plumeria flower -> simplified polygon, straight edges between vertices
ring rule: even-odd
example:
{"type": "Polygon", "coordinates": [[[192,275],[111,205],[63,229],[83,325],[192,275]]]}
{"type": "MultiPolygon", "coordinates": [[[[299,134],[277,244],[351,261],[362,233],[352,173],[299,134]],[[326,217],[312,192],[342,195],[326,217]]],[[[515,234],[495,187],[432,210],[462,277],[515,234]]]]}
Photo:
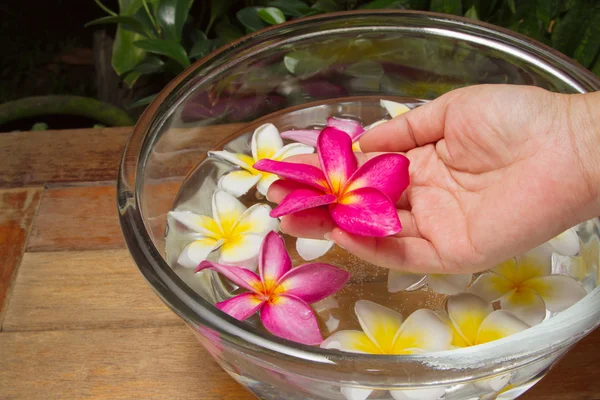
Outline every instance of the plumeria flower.
{"type": "Polygon", "coordinates": [[[196,272],[211,269],[223,275],[237,285],[250,291],[233,297],[225,301],[217,303],[216,307],[239,320],[244,320],[258,311],[264,327],[274,335],[304,344],[315,345],[323,341],[315,314],[308,304],[316,302],[333,294],[342,288],[349,278],[349,273],[330,264],[316,263],[302,265],[292,269],[292,265],[283,240],[276,232],[272,231],[266,235],[260,249],[258,263],[259,275],[246,269],[204,261],[197,267],[196,272]]]}
{"type": "Polygon", "coordinates": [[[316,259],[322,256],[328,252],[332,248],[334,244],[332,241],[326,240],[303,238],[298,238],[296,241],[296,249],[298,253],[304,260],[309,261],[316,259]]]}
{"type": "Polygon", "coordinates": [[[600,281],[599,269],[600,267],[600,241],[596,235],[591,235],[589,239],[581,244],[578,255],[572,256],[555,255],[557,268],[560,272],[571,276],[580,282],[584,288],[588,288],[591,290],[597,286],[600,281]]]}
{"type": "Polygon", "coordinates": [[[580,249],[580,245],[579,238],[575,229],[576,228],[570,228],[552,239],[547,243],[552,247],[554,251],[561,255],[566,256],[574,256],[578,253],[580,249]]]}
{"type": "MultiPolygon", "coordinates": [[[[452,333],[450,326],[439,317],[434,311],[427,309],[420,309],[414,312],[404,321],[402,315],[388,308],[366,300],[358,300],[355,305],[355,312],[362,330],[348,330],[338,331],[329,337],[321,344],[322,348],[339,350],[356,353],[382,354],[391,355],[416,354],[451,349],[452,333]]],[[[434,400],[444,394],[445,390],[441,388],[418,390],[393,390],[389,393],[396,399],[411,399],[434,400]]],[[[355,400],[366,399],[373,390],[349,387],[343,387],[342,392],[347,399],[355,400]]]]}
{"type": "Polygon", "coordinates": [[[359,168],[356,157],[352,151],[351,138],[341,130],[331,127],[325,127],[319,136],[317,142],[317,150],[322,170],[312,165],[284,162],[265,159],[259,161],[253,166],[259,170],[276,174],[280,177],[297,182],[300,187],[292,192],[269,214],[273,217],[279,217],[311,208],[327,206],[333,219],[341,229],[356,235],[381,237],[396,234],[402,229],[395,205],[410,182],[408,173],[409,161],[405,156],[394,153],[382,154],[371,159],[359,168]]]}
{"type": "MultiPolygon", "coordinates": [[[[356,152],[360,152],[359,139],[365,132],[382,123],[387,122],[384,118],[364,128],[360,123],[354,120],[335,117],[331,117],[327,119],[327,126],[336,128],[347,133],[350,137],[352,141],[352,149],[356,152]]],[[[282,138],[290,139],[310,146],[316,146],[318,136],[322,129],[305,129],[303,130],[291,130],[280,133],[282,138]]],[[[406,105],[387,100],[380,100],[381,106],[385,108],[392,118],[411,110],[406,105]]]]}
{"type": "Polygon", "coordinates": [[[270,122],[259,127],[254,131],[251,142],[251,156],[245,154],[233,153],[226,151],[215,151],[208,153],[228,161],[238,166],[242,169],[231,172],[223,176],[218,183],[219,187],[237,197],[241,196],[248,192],[255,185],[257,185],[257,189],[262,195],[266,195],[268,188],[277,178],[277,176],[254,169],[253,164],[262,159],[282,160],[293,155],[308,154],[315,152],[313,148],[300,143],[293,143],[284,146],[282,140],[276,127],[270,122]]]}
{"type": "Polygon", "coordinates": [[[248,267],[252,267],[255,263],[263,238],[268,232],[278,229],[279,221],[269,216],[272,207],[265,204],[256,204],[247,209],[239,200],[222,190],[217,190],[212,197],[212,217],[201,215],[188,211],[170,211],[167,216],[171,228],[178,223],[183,225],[192,232],[195,239],[184,248],[177,261],[182,266],[188,268],[194,268],[214,250],[219,249],[220,254],[219,262],[227,264],[243,264],[248,267]]]}
{"type": "Polygon", "coordinates": [[[469,293],[462,293],[457,295],[449,296],[447,300],[446,307],[449,322],[453,332],[452,345],[456,347],[468,347],[485,343],[512,335],[530,327],[529,325],[507,311],[503,310],[494,310],[491,304],[476,295],[469,293]]]}
{"type": "Polygon", "coordinates": [[[415,290],[420,288],[427,284],[429,288],[438,293],[448,295],[458,294],[465,291],[472,279],[472,274],[421,274],[409,273],[400,271],[390,270],[388,273],[388,292],[393,293],[404,290],[415,290]]]}
{"type": "Polygon", "coordinates": [[[542,251],[535,249],[515,259],[511,259],[491,269],[486,273],[479,276],[469,289],[470,292],[475,294],[490,302],[500,301],[501,308],[511,312],[529,325],[535,325],[541,322],[546,316],[546,309],[552,312],[559,312],[568,308],[586,295],[585,289],[572,277],[561,275],[552,275],[552,260],[542,251]]]}

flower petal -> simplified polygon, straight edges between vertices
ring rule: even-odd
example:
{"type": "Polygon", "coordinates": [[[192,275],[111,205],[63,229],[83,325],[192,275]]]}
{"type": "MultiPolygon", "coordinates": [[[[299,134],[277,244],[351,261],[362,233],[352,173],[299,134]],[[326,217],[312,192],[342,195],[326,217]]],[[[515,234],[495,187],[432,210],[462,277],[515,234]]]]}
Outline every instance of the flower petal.
{"type": "Polygon", "coordinates": [[[375,344],[371,340],[364,332],[356,330],[342,330],[344,331],[339,331],[330,336],[321,343],[320,348],[333,349],[356,353],[381,354],[381,349],[375,344]]]}
{"type": "Polygon", "coordinates": [[[317,139],[317,146],[320,163],[322,167],[330,187],[333,193],[340,194],[347,181],[358,168],[357,160],[352,150],[352,142],[350,137],[344,132],[335,128],[329,127],[325,127],[317,139]]]}
{"type": "Polygon", "coordinates": [[[221,159],[225,160],[246,170],[251,170],[251,167],[254,161],[250,156],[243,154],[236,153],[232,153],[227,151],[212,151],[208,152],[208,156],[214,156],[221,159]]]}
{"type": "Polygon", "coordinates": [[[213,217],[220,226],[224,236],[226,237],[230,235],[242,214],[246,211],[246,207],[236,198],[223,190],[217,190],[214,194],[212,199],[213,217]]]}
{"type": "Polygon", "coordinates": [[[258,192],[264,196],[266,196],[269,188],[273,183],[279,179],[280,178],[276,175],[269,173],[261,173],[262,176],[259,181],[257,185],[257,188],[258,192]]]}
{"type": "Polygon", "coordinates": [[[204,261],[213,250],[222,244],[222,242],[211,238],[203,238],[192,242],[185,246],[177,261],[178,264],[186,268],[196,268],[200,262],[204,261]]]}
{"type": "Polygon", "coordinates": [[[260,248],[259,259],[259,272],[261,279],[267,288],[274,288],[276,284],[286,273],[290,271],[292,267],[292,263],[288,253],[285,247],[285,243],[282,237],[273,231],[267,234],[264,239],[260,248]]]}
{"type": "Polygon", "coordinates": [[[446,391],[444,387],[436,387],[434,388],[423,389],[405,390],[390,390],[390,394],[394,400],[435,400],[439,399],[444,395],[446,391]]]}
{"type": "Polygon", "coordinates": [[[350,274],[346,271],[333,265],[322,263],[311,263],[302,265],[292,269],[279,279],[277,290],[287,294],[293,295],[310,304],[323,299],[337,292],[343,287],[350,277],[350,274]]]}
{"type": "Polygon", "coordinates": [[[268,331],[277,336],[300,343],[310,345],[316,345],[324,341],[320,332],[317,320],[310,306],[303,301],[293,296],[281,295],[273,298],[268,302],[263,305],[260,314],[263,325],[268,331]]]}
{"type": "Polygon", "coordinates": [[[240,170],[236,171],[233,171],[221,177],[218,182],[218,187],[235,196],[235,197],[239,197],[245,194],[261,179],[261,175],[253,175],[249,172],[244,170],[240,170]]]}
{"type": "Polygon", "coordinates": [[[548,243],[553,247],[556,252],[562,255],[567,256],[575,256],[579,251],[580,245],[579,238],[574,228],[570,228],[549,241],[548,243]]]}
{"type": "Polygon", "coordinates": [[[293,156],[297,155],[310,154],[314,153],[314,147],[309,146],[299,143],[293,143],[285,146],[280,149],[272,158],[272,159],[280,161],[293,156]]]}
{"type": "Polygon", "coordinates": [[[378,346],[384,354],[390,354],[394,340],[402,324],[403,320],[402,315],[390,309],[370,301],[364,300],[358,300],[355,305],[355,313],[364,332],[374,344],[378,346]]]}
{"type": "Polygon", "coordinates": [[[187,211],[169,211],[168,216],[169,222],[173,221],[181,224],[191,230],[200,234],[211,238],[218,239],[222,236],[219,225],[217,223],[214,219],[204,215],[199,215],[195,213],[187,211]]]}
{"type": "Polygon", "coordinates": [[[254,168],[258,170],[271,173],[283,178],[295,181],[315,188],[324,191],[328,190],[328,185],[324,173],[317,167],[310,165],[263,159],[254,164],[254,168]]]}
{"type": "Polygon", "coordinates": [[[385,108],[391,117],[393,118],[406,112],[410,111],[410,108],[403,104],[387,100],[380,100],[380,105],[385,108]]]}
{"type": "Polygon", "coordinates": [[[335,117],[329,117],[327,120],[327,126],[335,128],[344,132],[348,134],[353,141],[364,132],[362,125],[357,121],[350,119],[335,117]]]}
{"type": "Polygon", "coordinates": [[[546,307],[543,299],[531,289],[522,288],[506,296],[501,299],[501,308],[512,313],[521,320],[532,326],[541,323],[546,315],[546,307]]]}
{"type": "Polygon", "coordinates": [[[551,254],[553,253],[544,250],[543,246],[541,246],[532,250],[517,258],[518,270],[516,281],[520,283],[532,278],[550,275],[552,271],[552,267],[551,254]]]}
{"type": "Polygon", "coordinates": [[[482,323],[480,327],[476,342],[476,344],[481,344],[509,336],[515,333],[517,333],[530,327],[530,326],[515,316],[508,312],[503,310],[496,310],[489,314],[487,318],[482,323]]]}
{"type": "Polygon", "coordinates": [[[515,284],[503,276],[492,272],[488,272],[480,275],[468,289],[468,292],[473,294],[489,302],[493,302],[498,300],[510,292],[515,288],[515,284]]]}
{"type": "Polygon", "coordinates": [[[574,279],[570,277],[562,275],[551,275],[543,277],[530,279],[524,283],[524,286],[536,292],[544,301],[546,308],[553,312],[561,312],[568,308],[587,295],[585,289],[574,279]]]}
{"type": "Polygon", "coordinates": [[[410,288],[415,285],[422,282],[426,275],[422,274],[417,274],[409,273],[401,271],[393,270],[389,270],[388,275],[387,288],[390,293],[395,293],[410,288]]]}
{"type": "Polygon", "coordinates": [[[517,262],[515,258],[512,258],[503,262],[492,268],[488,272],[492,273],[503,277],[514,283],[518,283],[518,267],[517,262]]]}
{"type": "Polygon", "coordinates": [[[251,142],[252,155],[255,161],[273,157],[283,146],[283,142],[276,127],[272,123],[268,123],[262,125],[255,130],[252,136],[252,144],[251,142]]]}
{"type": "Polygon", "coordinates": [[[333,203],[336,199],[335,195],[328,194],[310,189],[298,189],[288,194],[284,199],[270,214],[273,217],[279,217],[300,211],[333,203]]]}
{"type": "Polygon", "coordinates": [[[230,239],[224,242],[220,250],[220,261],[227,264],[238,264],[252,259],[258,256],[263,237],[262,235],[248,234],[244,234],[242,235],[237,235],[230,239]]]}
{"type": "Polygon", "coordinates": [[[215,303],[215,306],[222,311],[239,320],[244,320],[258,311],[264,302],[255,293],[243,293],[222,302],[215,303]]]}
{"type": "Polygon", "coordinates": [[[437,351],[450,349],[453,336],[451,328],[434,311],[427,309],[419,309],[412,313],[403,323],[394,340],[392,354],[409,354],[414,353],[416,349],[424,351],[437,351]]]}
{"type": "Polygon", "coordinates": [[[484,320],[493,310],[492,306],[484,300],[473,294],[465,293],[448,297],[447,302],[447,311],[452,324],[457,331],[469,345],[474,345],[481,325],[484,320]]]}
{"type": "Polygon", "coordinates": [[[283,132],[279,135],[283,138],[292,140],[306,145],[315,147],[317,143],[317,139],[319,134],[321,130],[291,130],[283,132]]]}
{"type": "Polygon", "coordinates": [[[372,389],[355,388],[353,387],[343,386],[340,390],[342,394],[346,400],[366,400],[373,391],[372,389]]]}
{"type": "Polygon", "coordinates": [[[240,217],[234,229],[233,234],[234,236],[240,234],[246,234],[250,233],[264,236],[271,231],[278,231],[279,223],[278,219],[270,217],[269,215],[272,210],[270,206],[265,204],[255,204],[247,209],[240,217]]]}
{"type": "Polygon", "coordinates": [[[367,187],[378,189],[388,197],[393,203],[397,202],[402,194],[409,184],[409,160],[404,156],[399,154],[387,153],[372,158],[360,167],[349,179],[344,190],[346,193],[360,188],[367,187]]]}
{"type": "Polygon", "coordinates": [[[197,273],[203,270],[208,269],[214,270],[224,276],[237,285],[254,292],[262,288],[262,283],[259,276],[255,273],[244,268],[224,265],[208,261],[204,261],[196,268],[195,272],[197,273]]]}
{"type": "Polygon", "coordinates": [[[311,239],[305,238],[298,238],[296,241],[296,249],[298,253],[304,260],[308,261],[316,259],[324,255],[333,247],[334,243],[328,240],[311,239]]]}
{"type": "Polygon", "coordinates": [[[430,289],[440,294],[449,295],[454,295],[465,291],[472,279],[472,274],[428,274],[427,283],[430,289]]]}
{"type": "Polygon", "coordinates": [[[367,187],[355,190],[347,194],[337,203],[330,205],[330,212],[333,219],[340,228],[345,231],[356,235],[365,236],[382,237],[392,235],[398,233],[402,227],[394,205],[385,194],[376,189],[367,187]]]}

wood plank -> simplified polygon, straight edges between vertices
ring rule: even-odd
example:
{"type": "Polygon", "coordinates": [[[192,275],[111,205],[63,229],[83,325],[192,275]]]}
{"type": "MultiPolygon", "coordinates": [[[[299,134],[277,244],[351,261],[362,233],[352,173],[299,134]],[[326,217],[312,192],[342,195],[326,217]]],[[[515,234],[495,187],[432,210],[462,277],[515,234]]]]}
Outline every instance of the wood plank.
{"type": "Polygon", "coordinates": [[[15,271],[20,263],[26,244],[27,237],[30,230],[31,224],[39,204],[42,188],[31,188],[29,189],[0,190],[0,314],[0,324],[1,326],[5,301],[9,287],[15,271]]]}
{"type": "Polygon", "coordinates": [[[202,347],[190,330],[182,325],[173,327],[107,330],[0,333],[0,399],[6,400],[93,399],[158,399],[249,400],[256,399],[232,379],[219,367],[202,347]]]}
{"type": "MultiPolygon", "coordinates": [[[[0,187],[15,187],[56,182],[79,182],[108,181],[116,179],[121,156],[132,128],[113,128],[18,132],[4,133],[0,136],[0,187]]],[[[216,144],[239,129],[243,124],[228,124],[175,130],[175,134],[169,135],[168,139],[162,140],[157,144],[155,170],[149,171],[152,176],[184,176],[197,163],[198,155],[212,148],[216,144]]]]}
{"type": "Polygon", "coordinates": [[[3,331],[44,330],[131,327],[146,327],[179,324],[181,320],[164,305],[160,299],[155,295],[134,264],[127,250],[106,250],[100,251],[36,253],[25,253],[18,273],[3,325],[3,331]]]}

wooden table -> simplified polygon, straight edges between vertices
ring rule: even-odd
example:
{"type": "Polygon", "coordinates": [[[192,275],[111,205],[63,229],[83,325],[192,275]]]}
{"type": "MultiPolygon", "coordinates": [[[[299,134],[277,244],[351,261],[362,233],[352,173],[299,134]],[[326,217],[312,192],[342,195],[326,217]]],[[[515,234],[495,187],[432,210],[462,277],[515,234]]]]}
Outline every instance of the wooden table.
{"type": "MultiPolygon", "coordinates": [[[[119,159],[130,132],[129,128],[7,133],[0,134],[0,349],[0,399],[22,400],[49,399],[220,399],[250,400],[254,398],[218,367],[180,319],[167,309],[153,293],[137,270],[125,247],[117,221],[115,199],[115,181],[119,159]]],[[[598,376],[600,356],[600,330],[582,340],[551,373],[522,398],[526,400],[583,400],[600,399],[600,380],[598,376]]],[[[206,142],[207,149],[229,133],[225,128],[206,142]]]]}

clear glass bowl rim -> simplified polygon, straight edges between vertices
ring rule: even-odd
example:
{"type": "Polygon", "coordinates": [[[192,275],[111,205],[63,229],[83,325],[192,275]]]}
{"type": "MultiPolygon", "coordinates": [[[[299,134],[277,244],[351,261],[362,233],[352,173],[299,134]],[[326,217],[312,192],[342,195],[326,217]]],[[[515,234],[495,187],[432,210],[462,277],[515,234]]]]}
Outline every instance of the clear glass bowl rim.
{"type": "Polygon", "coordinates": [[[166,109],[173,109],[176,105],[174,100],[192,79],[194,73],[203,68],[209,68],[221,59],[226,59],[237,50],[250,47],[261,40],[289,34],[291,30],[325,22],[359,17],[416,18],[435,23],[447,28],[468,29],[470,33],[513,46],[550,65],[574,80],[580,87],[579,92],[600,90],[600,81],[590,72],[559,52],[545,45],[511,31],[485,23],[464,18],[435,13],[403,10],[371,10],[332,13],[291,21],[247,35],[194,63],[168,85],[147,108],[136,124],[123,154],[117,182],[117,199],[120,223],[125,240],[136,264],[153,289],[169,307],[194,327],[204,326],[217,332],[221,340],[239,351],[272,356],[289,361],[345,366],[347,370],[355,370],[362,365],[380,371],[397,370],[404,364],[420,364],[436,370],[458,370],[471,379],[501,372],[514,360],[538,359],[571,346],[600,324],[600,286],[574,306],[551,319],[518,334],[479,346],[426,354],[404,356],[353,354],[302,345],[272,336],[224,314],[189,288],[170,268],[155,247],[143,222],[141,204],[141,180],[135,178],[143,175],[144,163],[156,137],[150,133],[167,118],[159,114],[166,109]]]}

